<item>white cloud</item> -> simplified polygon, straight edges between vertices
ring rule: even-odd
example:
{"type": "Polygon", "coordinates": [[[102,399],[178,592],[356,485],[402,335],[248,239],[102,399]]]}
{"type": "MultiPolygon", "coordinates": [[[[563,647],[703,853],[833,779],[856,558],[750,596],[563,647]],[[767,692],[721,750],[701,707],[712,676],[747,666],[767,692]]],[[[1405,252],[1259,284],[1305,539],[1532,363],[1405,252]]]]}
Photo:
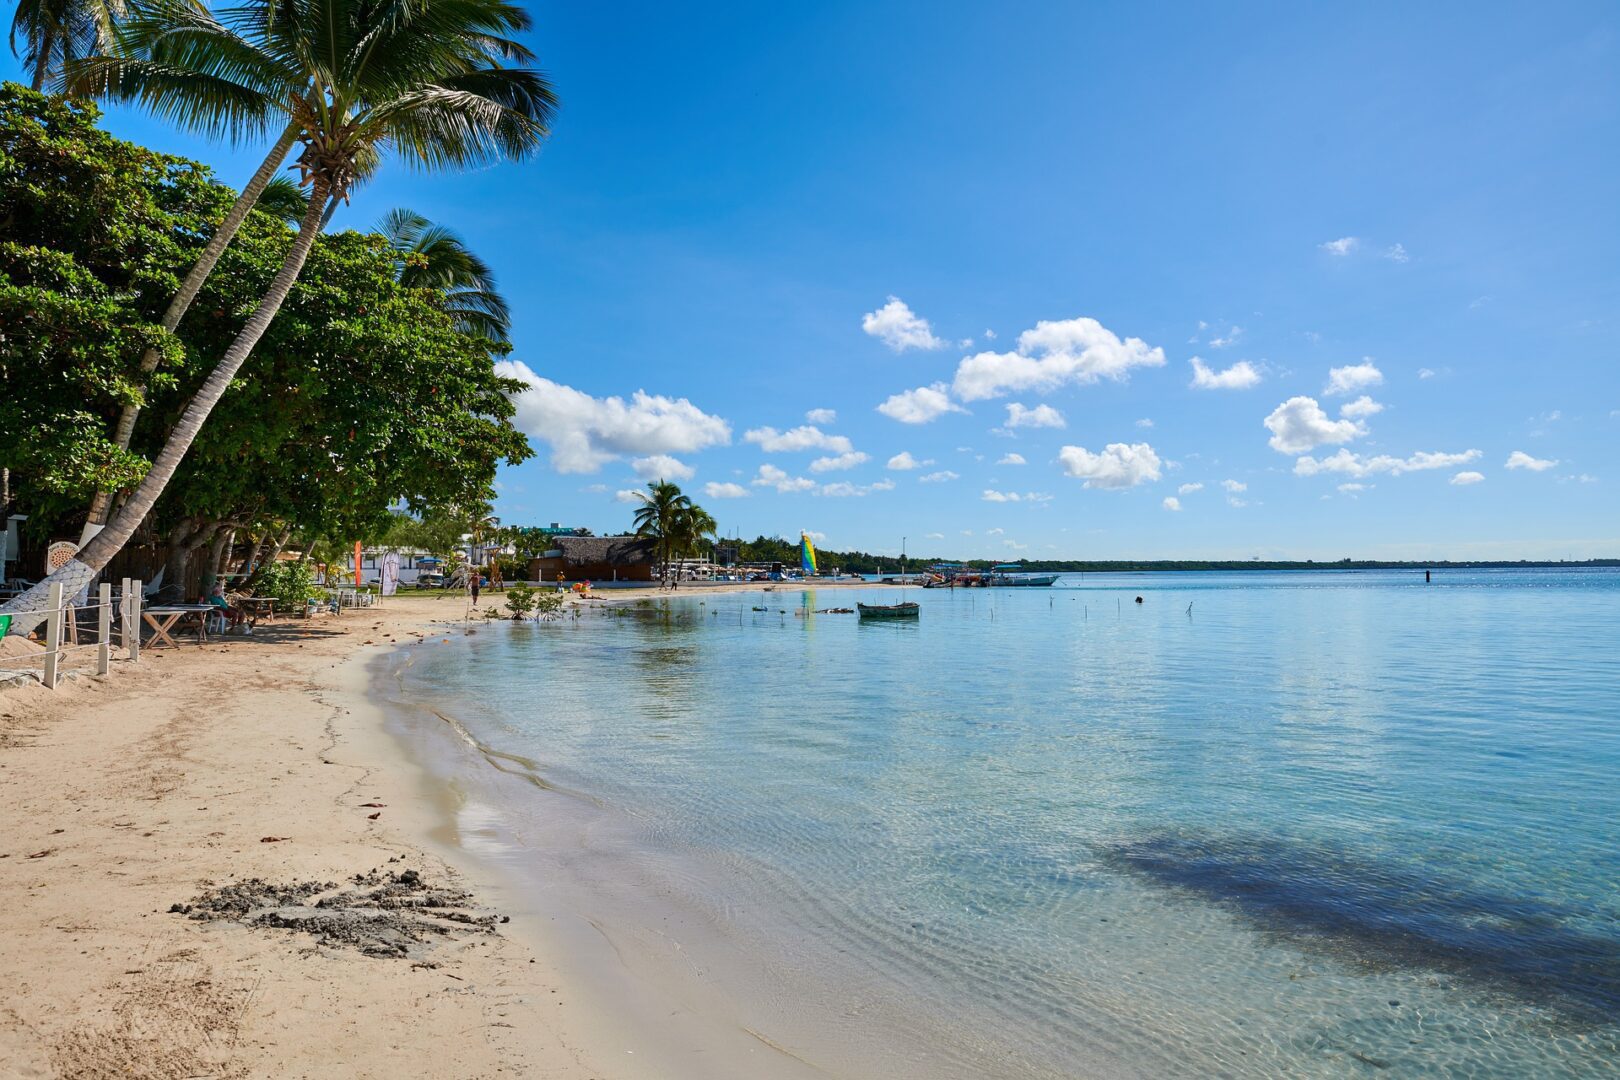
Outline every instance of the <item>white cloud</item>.
{"type": "Polygon", "coordinates": [[[1418,452],[1404,459],[1386,455],[1380,455],[1364,458],[1345,449],[1341,449],[1332,456],[1319,460],[1306,455],[1297,459],[1293,470],[1296,475],[1309,476],[1324,473],[1336,473],[1359,477],[1383,473],[1398,475],[1408,472],[1447,468],[1468,463],[1482,456],[1481,451],[1474,449],[1459,453],[1433,452],[1418,452]]]}
{"type": "Polygon", "coordinates": [[[1348,482],[1337,485],[1337,490],[1342,493],[1349,494],[1355,494],[1367,490],[1370,486],[1357,482],[1348,482]]]}
{"type": "Polygon", "coordinates": [[[986,328],[983,332],[982,336],[988,340],[995,340],[997,336],[994,330],[986,328]]]}
{"type": "Polygon", "coordinates": [[[809,466],[810,471],[817,472],[837,471],[850,469],[864,463],[869,460],[869,455],[864,452],[852,451],[837,455],[818,458],[812,461],[809,466]]]}
{"type": "Polygon", "coordinates": [[[1520,450],[1515,450],[1510,455],[1505,464],[1506,469],[1517,470],[1523,469],[1538,472],[1547,470],[1559,464],[1558,460],[1548,459],[1538,459],[1520,450]]]}
{"type": "Polygon", "coordinates": [[[1403,244],[1398,242],[1385,250],[1383,254],[1385,258],[1400,263],[1404,263],[1408,262],[1410,258],[1403,244]]]}
{"type": "Polygon", "coordinates": [[[1346,256],[1360,246],[1360,240],[1352,235],[1319,244],[1320,249],[1334,256],[1346,256]]]}
{"type": "Polygon", "coordinates": [[[924,483],[933,483],[953,481],[959,478],[959,474],[949,470],[942,470],[927,474],[918,478],[919,482],[924,483]]]}
{"type": "Polygon", "coordinates": [[[692,467],[667,454],[661,454],[633,459],[630,464],[633,471],[643,480],[688,480],[696,473],[692,467]]]}
{"type": "Polygon", "coordinates": [[[1014,540],[1008,539],[1003,542],[1007,548],[1015,550],[1026,550],[1028,545],[1014,540]]]}
{"type": "Polygon", "coordinates": [[[1437,373],[1431,369],[1424,367],[1426,368],[1420,368],[1417,374],[1420,380],[1425,380],[1433,378],[1437,373]]]}
{"type": "Polygon", "coordinates": [[[988,351],[964,358],[959,362],[952,389],[963,402],[991,398],[1019,390],[1048,391],[1066,383],[1089,384],[1104,378],[1125,382],[1132,367],[1164,365],[1163,351],[1136,338],[1121,339],[1091,317],[1059,321],[1042,321],[1019,336],[1017,351],[1004,353],[988,351]]]}
{"type": "Polygon", "coordinates": [[[877,407],[877,411],[899,422],[911,424],[927,423],[948,412],[963,412],[967,411],[949,400],[946,384],[941,382],[892,395],[877,407]]]}
{"type": "Polygon", "coordinates": [[[641,501],[640,495],[645,494],[637,489],[622,489],[615,492],[614,497],[616,502],[623,503],[637,503],[641,501]]]}
{"type": "Polygon", "coordinates": [[[807,411],[805,415],[806,421],[812,425],[829,424],[836,422],[837,416],[836,410],[828,408],[818,408],[807,411]]]}
{"type": "Polygon", "coordinates": [[[807,478],[793,477],[783,470],[770,464],[762,464],[759,469],[757,476],[751,483],[755,486],[769,486],[782,493],[805,491],[816,487],[816,482],[807,478]]]}
{"type": "Polygon", "coordinates": [[[1013,402],[1006,406],[1007,416],[1005,427],[1011,429],[1023,427],[1040,428],[1062,428],[1066,426],[1066,420],[1060,411],[1050,405],[1040,404],[1032,408],[1027,408],[1020,403],[1013,402]]]}
{"type": "Polygon", "coordinates": [[[902,471],[908,471],[934,464],[933,459],[918,460],[908,451],[902,451],[889,459],[886,466],[889,470],[902,471]]]}
{"type": "Polygon", "coordinates": [[[930,539],[944,539],[944,533],[933,532],[926,534],[925,538],[930,539]]]}
{"type": "Polygon", "coordinates": [[[1204,486],[1202,482],[1191,482],[1182,484],[1178,489],[1178,495],[1187,495],[1202,490],[1204,486]]]}
{"type": "Polygon", "coordinates": [[[1481,483],[1486,477],[1481,473],[1476,471],[1465,471],[1456,473],[1448,482],[1455,486],[1463,486],[1481,483]]]}
{"type": "Polygon", "coordinates": [[[1017,492],[1004,492],[987,489],[981,495],[982,500],[998,503],[1041,502],[1051,501],[1052,496],[1044,493],[1029,492],[1021,494],[1017,492]]]}
{"type": "Polygon", "coordinates": [[[1218,349],[1229,347],[1237,343],[1244,331],[1241,326],[1232,326],[1225,335],[1212,337],[1209,342],[1210,347],[1218,349]]]}
{"type": "Polygon", "coordinates": [[[782,433],[769,426],[748,430],[743,437],[745,441],[757,444],[767,453],[821,450],[833,453],[849,453],[853,448],[852,443],[846,436],[824,433],[815,425],[798,426],[782,433]]]}
{"type": "Polygon", "coordinates": [[[1161,460],[1148,443],[1129,444],[1113,443],[1107,445],[1101,453],[1093,453],[1079,446],[1065,446],[1060,449],[1058,459],[1065,472],[1072,477],[1083,479],[1085,488],[1120,489],[1160,479],[1161,460]]]}
{"type": "Polygon", "coordinates": [[[1146,429],[1151,429],[1155,427],[1154,421],[1150,418],[1142,418],[1135,421],[1135,426],[1146,429]]]}
{"type": "Polygon", "coordinates": [[[1173,496],[1163,498],[1162,504],[1163,508],[1168,511],[1179,512],[1182,508],[1179,499],[1173,496]]]}
{"type": "MultiPolygon", "coordinates": [[[[986,531],[986,535],[1000,535],[1004,534],[1004,529],[999,527],[993,528],[986,531]]],[[[971,535],[970,531],[967,535],[971,535]]]]}
{"type": "Polygon", "coordinates": [[[1223,480],[1221,486],[1226,492],[1234,494],[1247,491],[1247,484],[1233,479],[1223,480]]]}
{"type": "Polygon", "coordinates": [[[880,339],[888,348],[897,353],[913,348],[931,350],[945,347],[946,342],[934,335],[928,321],[918,316],[900,299],[891,295],[882,307],[863,316],[862,327],[866,334],[880,339]]]}
{"type": "Polygon", "coordinates": [[[872,492],[892,490],[895,486],[892,480],[880,480],[868,485],[857,485],[847,482],[839,482],[823,485],[815,493],[820,496],[833,497],[862,497],[872,492]]]}
{"type": "Polygon", "coordinates": [[[1196,389],[1208,390],[1223,389],[1245,389],[1257,385],[1263,378],[1261,372],[1247,360],[1239,361],[1221,372],[1213,371],[1200,357],[1193,357],[1190,361],[1194,374],[1189,386],[1196,389]]]}
{"type": "Polygon", "coordinates": [[[1279,405],[1262,423],[1273,434],[1267,443],[1280,453],[1295,454],[1307,452],[1321,445],[1348,442],[1366,433],[1365,429],[1355,421],[1346,419],[1334,420],[1327,416],[1315,399],[1305,396],[1296,396],[1279,405]]]}
{"type": "Polygon", "coordinates": [[[996,464],[1001,465],[1023,465],[1027,464],[1026,459],[1021,455],[1015,452],[1009,452],[997,461],[996,464]]]}
{"type": "Polygon", "coordinates": [[[746,497],[750,495],[748,489],[739,484],[730,482],[712,482],[705,484],[704,491],[705,497],[721,499],[746,497]]]}
{"type": "Polygon", "coordinates": [[[1385,407],[1367,395],[1363,395],[1353,401],[1345,404],[1340,409],[1341,417],[1359,421],[1382,412],[1385,407]]]}
{"type": "Polygon", "coordinates": [[[606,493],[609,489],[606,484],[597,483],[581,488],[580,491],[588,493],[606,493]]]}
{"type": "Polygon", "coordinates": [[[1383,381],[1383,374],[1375,365],[1370,357],[1365,357],[1360,364],[1343,366],[1330,369],[1328,382],[1324,388],[1323,395],[1330,396],[1348,394],[1367,387],[1380,385],[1383,381]]]}
{"type": "Polygon", "coordinates": [[[618,396],[598,398],[540,376],[520,361],[501,361],[496,364],[496,374],[526,383],[525,388],[513,396],[516,426],[531,437],[552,447],[551,466],[561,473],[589,473],[626,454],[689,453],[730,442],[731,428],[725,420],[705,413],[685,398],[674,399],[637,390],[628,403],[618,396]]]}
{"type": "Polygon", "coordinates": [[[1248,501],[1232,495],[1228,495],[1226,501],[1229,505],[1235,508],[1242,508],[1248,505],[1248,501]]]}

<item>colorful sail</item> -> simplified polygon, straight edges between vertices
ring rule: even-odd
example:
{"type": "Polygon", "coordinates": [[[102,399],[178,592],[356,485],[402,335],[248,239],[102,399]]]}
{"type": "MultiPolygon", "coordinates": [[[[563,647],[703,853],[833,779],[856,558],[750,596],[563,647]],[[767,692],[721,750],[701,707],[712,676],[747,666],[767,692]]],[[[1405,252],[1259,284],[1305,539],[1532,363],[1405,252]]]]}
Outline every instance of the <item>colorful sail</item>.
{"type": "Polygon", "coordinates": [[[805,574],[814,575],[817,571],[816,556],[812,542],[807,533],[801,532],[801,568],[805,574]]]}

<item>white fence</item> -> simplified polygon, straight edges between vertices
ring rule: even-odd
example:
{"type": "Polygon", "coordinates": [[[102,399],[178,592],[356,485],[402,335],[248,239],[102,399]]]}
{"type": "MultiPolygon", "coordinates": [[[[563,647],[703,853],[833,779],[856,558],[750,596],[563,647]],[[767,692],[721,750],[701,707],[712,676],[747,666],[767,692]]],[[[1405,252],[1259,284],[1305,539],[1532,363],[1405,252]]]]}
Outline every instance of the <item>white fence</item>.
{"type": "Polygon", "coordinates": [[[129,661],[139,661],[142,596],[140,581],[125,578],[119,598],[115,601],[111,584],[103,581],[98,587],[94,602],[82,605],[67,604],[61,584],[52,585],[48,595],[46,608],[10,613],[19,616],[45,616],[44,651],[0,659],[0,676],[37,672],[44,686],[54,690],[63,674],[80,661],[88,662],[92,655],[95,674],[109,674],[115,646],[113,623],[117,622],[116,647],[129,661]],[[81,643],[81,616],[94,613],[95,623],[92,640],[81,643]]]}

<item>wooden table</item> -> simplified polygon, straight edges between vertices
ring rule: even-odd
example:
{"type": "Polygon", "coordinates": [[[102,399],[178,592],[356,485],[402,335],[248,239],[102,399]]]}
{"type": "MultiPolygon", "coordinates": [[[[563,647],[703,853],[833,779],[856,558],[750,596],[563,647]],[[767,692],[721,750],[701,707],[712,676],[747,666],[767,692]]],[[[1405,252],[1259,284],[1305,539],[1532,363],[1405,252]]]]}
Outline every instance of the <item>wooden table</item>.
{"type": "Polygon", "coordinates": [[[163,644],[173,647],[178,647],[170,633],[176,629],[176,624],[187,617],[193,617],[197,620],[199,645],[207,642],[207,615],[216,609],[212,604],[176,604],[144,607],[142,611],[143,620],[152,631],[149,647],[156,648],[163,644]]]}
{"type": "Polygon", "coordinates": [[[250,612],[255,622],[261,619],[269,623],[273,623],[275,597],[240,597],[237,602],[250,612]]]}

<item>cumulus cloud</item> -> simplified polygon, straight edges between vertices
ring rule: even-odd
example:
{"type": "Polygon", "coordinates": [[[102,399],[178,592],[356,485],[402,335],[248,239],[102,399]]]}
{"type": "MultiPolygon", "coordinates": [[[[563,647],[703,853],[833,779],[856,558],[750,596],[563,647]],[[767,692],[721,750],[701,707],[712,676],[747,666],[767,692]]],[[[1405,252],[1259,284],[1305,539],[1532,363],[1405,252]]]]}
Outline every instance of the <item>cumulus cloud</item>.
{"type": "Polygon", "coordinates": [[[1268,444],[1280,453],[1299,454],[1312,450],[1321,445],[1348,442],[1366,433],[1358,422],[1348,419],[1334,420],[1325,413],[1315,399],[1305,396],[1296,396],[1279,405],[1263,422],[1265,427],[1273,433],[1268,444]]]}
{"type": "Polygon", "coordinates": [[[930,350],[943,348],[947,342],[935,336],[928,321],[918,316],[899,298],[891,295],[882,307],[863,316],[862,327],[865,333],[879,339],[894,352],[902,352],[908,349],[921,349],[930,350]]]}
{"type": "Polygon", "coordinates": [[[1380,385],[1383,381],[1383,374],[1375,365],[1370,357],[1366,357],[1360,364],[1331,368],[1328,381],[1323,392],[1327,397],[1351,393],[1367,387],[1380,385]]]}
{"type": "Polygon", "coordinates": [[[1379,413],[1383,411],[1384,406],[1367,395],[1363,395],[1353,401],[1345,404],[1340,409],[1340,416],[1353,420],[1362,420],[1379,413]]]}
{"type": "Polygon", "coordinates": [[[1080,446],[1063,446],[1058,453],[1059,463],[1069,476],[1084,479],[1084,488],[1123,489],[1160,478],[1161,461],[1148,443],[1129,444],[1113,443],[1106,446],[1102,452],[1096,454],[1080,446]]]}
{"type": "Polygon", "coordinates": [[[961,359],[951,388],[963,402],[996,397],[1018,390],[1046,391],[1068,383],[1089,384],[1104,378],[1125,382],[1134,367],[1162,366],[1165,362],[1163,351],[1136,338],[1121,339],[1091,317],[1059,321],[1042,321],[1019,336],[1016,351],[1003,353],[986,351],[961,359]]]}
{"type": "Polygon", "coordinates": [[[1189,386],[1195,389],[1207,390],[1224,389],[1245,389],[1257,385],[1263,377],[1260,371],[1248,361],[1240,361],[1221,371],[1213,371],[1200,357],[1193,357],[1190,361],[1194,374],[1189,386]]]}
{"type": "Polygon", "coordinates": [[[1202,490],[1204,486],[1202,482],[1190,482],[1179,485],[1178,492],[1179,495],[1187,495],[1202,490]]]}
{"type": "Polygon", "coordinates": [[[1337,485],[1337,490],[1342,493],[1347,494],[1354,495],[1368,489],[1369,485],[1363,484],[1359,482],[1348,482],[1337,485]]]}
{"type": "Polygon", "coordinates": [[[1223,480],[1221,486],[1226,492],[1234,494],[1247,491],[1247,484],[1233,479],[1223,480]]]}
{"type": "Polygon", "coordinates": [[[748,489],[739,484],[731,482],[711,482],[706,483],[703,490],[706,497],[715,499],[738,498],[750,496],[748,489]]]}
{"type": "Polygon", "coordinates": [[[773,487],[778,492],[786,493],[810,490],[816,487],[816,482],[807,478],[793,477],[784,470],[769,464],[760,465],[757,476],[751,483],[755,486],[773,487]]]}
{"type": "MultiPolygon", "coordinates": [[[[986,530],[986,535],[1000,535],[1004,534],[1004,528],[996,527],[986,530]]],[[[971,535],[971,531],[964,534],[967,535],[971,535]]]]}
{"type": "Polygon", "coordinates": [[[845,436],[825,433],[813,425],[805,425],[781,432],[769,426],[748,430],[743,436],[745,441],[757,444],[767,453],[821,450],[837,454],[850,452],[853,448],[851,441],[845,436]]]}
{"type": "Polygon", "coordinates": [[[869,459],[869,455],[863,452],[851,451],[842,454],[817,458],[810,463],[809,468],[812,472],[840,471],[849,469],[864,463],[869,459]]]}
{"type": "Polygon", "coordinates": [[[1154,421],[1150,418],[1141,418],[1135,421],[1135,426],[1146,429],[1151,429],[1155,427],[1154,421]]]}
{"type": "Polygon", "coordinates": [[[1006,405],[1007,418],[1004,426],[1009,429],[1024,427],[1039,428],[1062,428],[1066,426],[1066,421],[1061,412],[1050,405],[1040,404],[1032,408],[1027,408],[1019,402],[1006,405]]]}
{"type": "Polygon", "coordinates": [[[1179,512],[1182,508],[1179,499],[1173,496],[1163,498],[1162,504],[1163,508],[1168,511],[1179,512]]]}
{"type": "Polygon", "coordinates": [[[1397,242],[1385,250],[1383,254],[1385,258],[1398,263],[1405,263],[1409,261],[1410,257],[1402,243],[1397,242]]]}
{"type": "Polygon", "coordinates": [[[1035,492],[1020,493],[1016,492],[1004,492],[987,489],[982,492],[981,498],[985,501],[1000,503],[1032,502],[1036,503],[1050,501],[1052,496],[1048,494],[1035,492]]]}
{"type": "Polygon", "coordinates": [[[1468,463],[1482,456],[1480,450],[1472,449],[1458,453],[1436,452],[1418,452],[1405,459],[1386,455],[1363,457],[1342,448],[1332,456],[1319,460],[1306,455],[1297,459],[1293,470],[1296,475],[1307,476],[1332,473],[1361,477],[1382,473],[1398,475],[1408,472],[1448,468],[1468,463]]]}
{"type": "Polygon", "coordinates": [[[1450,479],[1449,484],[1456,486],[1465,486],[1480,483],[1486,478],[1482,473],[1475,471],[1463,471],[1457,473],[1450,479]]]}
{"type": "Polygon", "coordinates": [[[637,503],[641,501],[641,497],[644,493],[637,489],[622,489],[616,491],[614,495],[615,501],[622,503],[637,503]]]}
{"type": "Polygon", "coordinates": [[[643,480],[688,480],[696,473],[692,467],[667,454],[661,454],[633,459],[630,464],[633,471],[643,480]]]}
{"type": "Polygon", "coordinates": [[[1427,380],[1435,377],[1436,373],[1433,369],[1426,368],[1420,368],[1417,374],[1420,380],[1427,380]]]}
{"type": "Polygon", "coordinates": [[[1243,333],[1243,328],[1239,326],[1233,326],[1223,335],[1213,336],[1209,342],[1210,347],[1218,349],[1229,347],[1237,343],[1243,333]]]}
{"type": "Polygon", "coordinates": [[[1520,450],[1515,450],[1510,455],[1505,464],[1506,468],[1512,470],[1527,470],[1540,472],[1555,467],[1559,462],[1553,459],[1538,459],[1520,450]]]}
{"type": "Polygon", "coordinates": [[[893,394],[877,407],[877,411],[899,422],[911,424],[927,423],[948,412],[965,412],[966,410],[952,402],[948,396],[946,384],[942,382],[893,394]]]}
{"type": "Polygon", "coordinates": [[[722,418],[705,413],[685,398],[675,399],[638,390],[628,402],[617,396],[598,398],[538,375],[520,361],[501,361],[496,364],[497,374],[526,384],[513,398],[516,426],[532,438],[551,445],[551,467],[562,473],[589,473],[625,455],[649,455],[693,452],[730,442],[731,426],[722,418]]]}
{"type": "Polygon", "coordinates": [[[903,451],[889,458],[886,467],[891,470],[900,471],[908,471],[934,464],[933,459],[918,460],[908,451],[903,451]]]}
{"type": "Polygon", "coordinates": [[[805,415],[806,421],[812,425],[829,424],[836,422],[837,416],[836,410],[828,408],[818,408],[807,411],[805,415]]]}
{"type": "Polygon", "coordinates": [[[1021,455],[1015,452],[1009,452],[997,461],[996,464],[1001,465],[1023,465],[1027,464],[1026,459],[1021,455]]]}
{"type": "Polygon", "coordinates": [[[953,481],[959,478],[959,474],[949,470],[942,470],[924,475],[918,478],[919,482],[924,483],[933,483],[953,481]]]}
{"type": "Polygon", "coordinates": [[[1360,243],[1359,237],[1348,236],[1319,244],[1320,249],[1334,256],[1346,256],[1359,247],[1360,243]]]}

